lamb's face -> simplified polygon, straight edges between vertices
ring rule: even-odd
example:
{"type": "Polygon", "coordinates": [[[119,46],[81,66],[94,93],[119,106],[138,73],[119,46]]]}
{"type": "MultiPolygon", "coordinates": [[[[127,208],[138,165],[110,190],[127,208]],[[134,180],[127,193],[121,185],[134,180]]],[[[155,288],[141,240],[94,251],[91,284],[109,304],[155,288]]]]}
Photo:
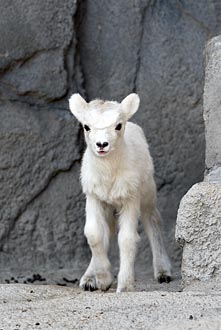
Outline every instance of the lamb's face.
{"type": "Polygon", "coordinates": [[[95,154],[100,157],[104,157],[115,150],[120,143],[123,137],[124,127],[125,123],[123,119],[120,115],[119,104],[115,104],[111,102],[105,102],[99,106],[99,104],[97,101],[96,108],[92,101],[92,104],[89,104],[89,108],[88,115],[83,123],[84,130],[86,143],[95,154]]]}
{"type": "Polygon", "coordinates": [[[135,94],[131,94],[120,103],[116,102],[108,101],[95,100],[89,103],[88,103],[78,94],[73,94],[69,101],[71,111],[83,125],[86,143],[96,156],[101,157],[105,157],[116,150],[122,141],[126,122],[137,110],[139,105],[139,97],[135,94]]]}

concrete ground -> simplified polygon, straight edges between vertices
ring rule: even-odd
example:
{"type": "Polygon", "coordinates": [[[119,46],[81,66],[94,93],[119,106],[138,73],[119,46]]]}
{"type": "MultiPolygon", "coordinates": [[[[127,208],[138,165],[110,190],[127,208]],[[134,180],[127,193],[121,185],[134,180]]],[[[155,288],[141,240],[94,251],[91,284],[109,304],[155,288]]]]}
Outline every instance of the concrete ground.
{"type": "MultiPolygon", "coordinates": [[[[195,329],[204,330],[221,330],[221,292],[182,292],[179,278],[175,278],[175,280],[169,284],[160,284],[156,283],[149,277],[147,282],[140,278],[136,283],[136,290],[132,293],[126,293],[116,294],[114,286],[107,292],[103,293],[98,291],[92,292],[83,292],[79,289],[77,280],[64,277],[63,282],[58,285],[45,285],[23,284],[12,283],[10,284],[0,284],[0,330],[17,330],[36,329],[40,330],[53,329],[57,330],[90,329],[118,329],[122,330],[126,329],[147,330],[191,330],[195,329]],[[65,283],[67,287],[63,286],[65,283]]],[[[35,279],[40,277],[35,274],[35,279]]],[[[36,280],[34,283],[42,282],[36,280]]]]}

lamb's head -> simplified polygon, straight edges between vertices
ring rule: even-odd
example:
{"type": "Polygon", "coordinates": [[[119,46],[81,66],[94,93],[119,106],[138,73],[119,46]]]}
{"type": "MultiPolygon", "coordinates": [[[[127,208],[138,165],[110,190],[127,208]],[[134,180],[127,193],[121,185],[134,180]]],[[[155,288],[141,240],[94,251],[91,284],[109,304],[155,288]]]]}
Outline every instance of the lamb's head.
{"type": "Polygon", "coordinates": [[[69,100],[70,109],[72,113],[80,122],[83,125],[86,143],[96,156],[105,157],[111,153],[122,143],[126,121],[138,110],[139,104],[139,96],[133,92],[125,98],[121,103],[110,101],[94,100],[88,103],[78,94],[73,94],[69,100]]]}

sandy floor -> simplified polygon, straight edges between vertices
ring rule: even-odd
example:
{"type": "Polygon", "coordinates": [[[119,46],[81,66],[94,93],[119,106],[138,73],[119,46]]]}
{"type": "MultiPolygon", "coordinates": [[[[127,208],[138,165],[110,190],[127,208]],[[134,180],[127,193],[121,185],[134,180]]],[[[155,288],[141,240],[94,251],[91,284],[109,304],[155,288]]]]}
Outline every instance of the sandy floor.
{"type": "MultiPolygon", "coordinates": [[[[113,329],[178,330],[191,330],[195,329],[204,330],[221,330],[221,292],[182,292],[179,279],[177,278],[169,284],[158,284],[149,278],[147,282],[140,278],[136,283],[136,291],[132,293],[126,293],[116,294],[114,286],[108,292],[104,293],[98,291],[92,292],[82,292],[77,286],[78,282],[65,277],[61,279],[68,287],[56,285],[10,284],[0,284],[0,330],[49,329],[69,330],[74,329],[113,329]]],[[[36,280],[34,283],[42,282],[36,280]]]]}

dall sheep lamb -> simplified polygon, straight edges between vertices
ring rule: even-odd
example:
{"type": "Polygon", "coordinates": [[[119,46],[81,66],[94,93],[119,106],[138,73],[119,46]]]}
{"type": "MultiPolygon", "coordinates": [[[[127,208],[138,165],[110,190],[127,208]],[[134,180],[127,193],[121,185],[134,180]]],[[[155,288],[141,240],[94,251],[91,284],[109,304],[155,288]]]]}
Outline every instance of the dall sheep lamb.
{"type": "Polygon", "coordinates": [[[69,101],[70,110],[83,126],[87,147],[83,157],[81,172],[81,179],[83,190],[86,196],[86,221],[84,232],[92,253],[92,257],[89,265],[80,282],[80,288],[92,291],[96,289],[107,290],[112,282],[111,265],[107,255],[114,221],[119,223],[118,241],[120,254],[120,268],[118,276],[117,292],[130,291],[134,289],[134,264],[136,252],[136,246],[139,239],[137,231],[139,216],[142,219],[145,231],[149,239],[153,256],[154,277],[160,282],[169,282],[171,278],[171,265],[163,243],[160,214],[156,205],[156,188],[153,175],[154,171],[153,164],[143,130],[137,125],[127,121],[138,109],[140,100],[138,94],[132,93],[125,98],[121,103],[96,99],[88,103],[78,94],[73,94],[69,101]]]}

